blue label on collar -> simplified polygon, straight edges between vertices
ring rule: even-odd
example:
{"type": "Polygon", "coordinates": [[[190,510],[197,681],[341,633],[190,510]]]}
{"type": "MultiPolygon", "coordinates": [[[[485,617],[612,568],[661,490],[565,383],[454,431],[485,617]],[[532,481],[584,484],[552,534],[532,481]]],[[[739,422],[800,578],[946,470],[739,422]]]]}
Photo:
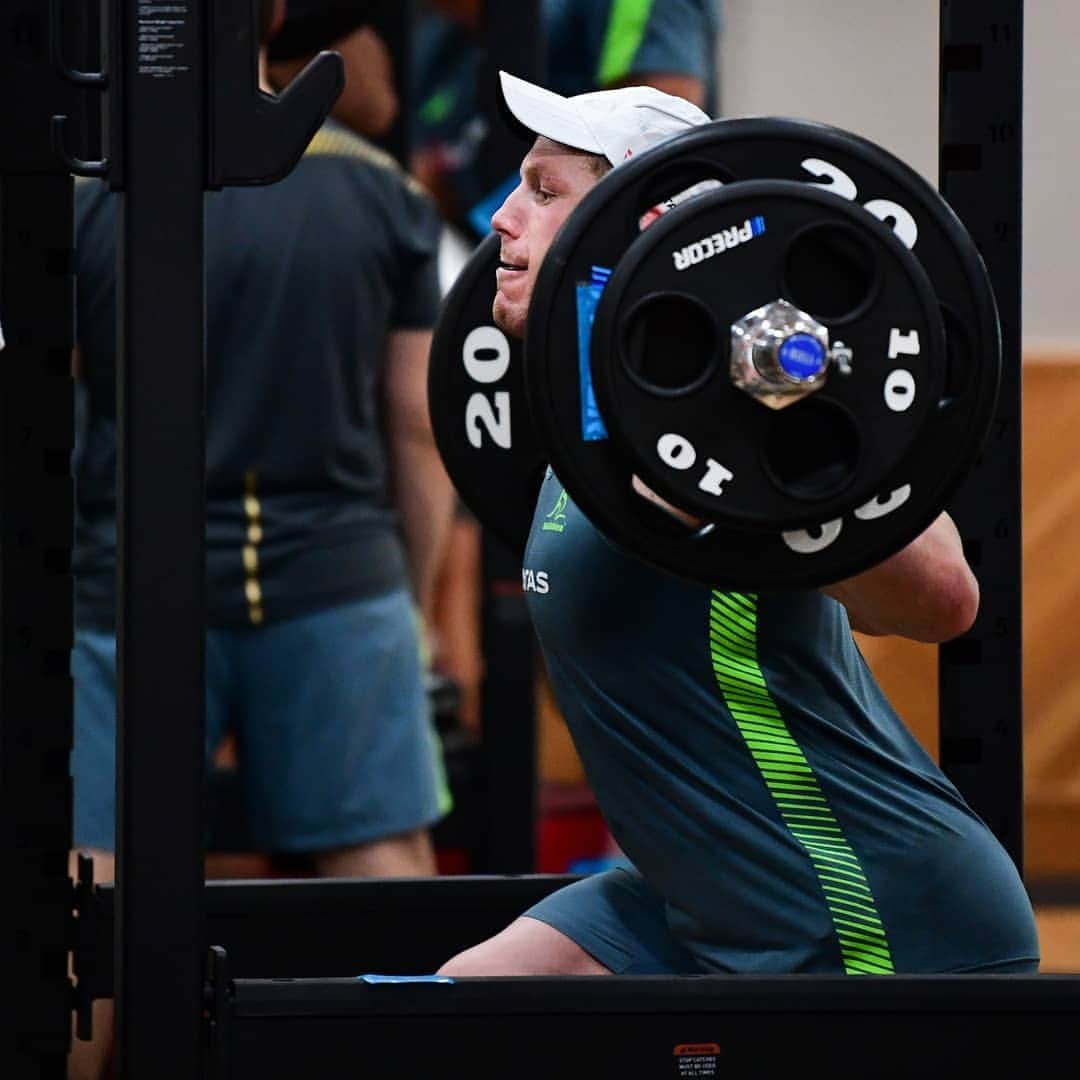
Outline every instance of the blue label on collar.
{"type": "Polygon", "coordinates": [[[596,402],[591,373],[590,349],[593,324],[596,308],[605,286],[611,275],[611,269],[593,266],[591,270],[591,281],[579,282],[576,288],[579,374],[580,390],[582,437],[584,441],[597,441],[607,439],[608,433],[596,402]]]}

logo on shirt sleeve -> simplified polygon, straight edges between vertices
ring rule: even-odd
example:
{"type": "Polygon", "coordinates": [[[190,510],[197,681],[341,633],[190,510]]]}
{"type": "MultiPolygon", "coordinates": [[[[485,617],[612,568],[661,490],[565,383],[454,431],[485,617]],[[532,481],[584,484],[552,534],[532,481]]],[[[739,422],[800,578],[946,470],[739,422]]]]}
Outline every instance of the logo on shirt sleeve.
{"type": "Polygon", "coordinates": [[[540,594],[547,594],[549,591],[549,580],[548,573],[543,570],[537,571],[527,568],[522,568],[522,587],[524,592],[534,592],[540,594]]]}
{"type": "Polygon", "coordinates": [[[541,531],[562,533],[565,529],[566,521],[566,506],[568,501],[565,489],[561,489],[555,503],[545,517],[541,531]]]}

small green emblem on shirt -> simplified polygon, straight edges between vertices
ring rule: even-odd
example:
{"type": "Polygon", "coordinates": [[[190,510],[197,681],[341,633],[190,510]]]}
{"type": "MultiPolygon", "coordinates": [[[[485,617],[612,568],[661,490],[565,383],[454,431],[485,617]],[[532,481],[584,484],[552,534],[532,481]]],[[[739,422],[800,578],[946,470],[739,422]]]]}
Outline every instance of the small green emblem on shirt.
{"type": "Polygon", "coordinates": [[[565,489],[561,489],[559,494],[552,508],[548,513],[542,525],[542,531],[549,531],[561,533],[565,530],[567,497],[565,489]]]}

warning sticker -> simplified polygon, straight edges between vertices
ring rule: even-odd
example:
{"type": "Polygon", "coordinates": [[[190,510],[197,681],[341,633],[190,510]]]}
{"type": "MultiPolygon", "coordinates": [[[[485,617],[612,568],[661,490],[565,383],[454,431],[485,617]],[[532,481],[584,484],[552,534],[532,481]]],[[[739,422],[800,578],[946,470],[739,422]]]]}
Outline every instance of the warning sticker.
{"type": "Polygon", "coordinates": [[[674,1049],[675,1075],[681,1078],[713,1078],[719,1076],[719,1066],[720,1046],[715,1043],[689,1043],[677,1045],[674,1049]]]}

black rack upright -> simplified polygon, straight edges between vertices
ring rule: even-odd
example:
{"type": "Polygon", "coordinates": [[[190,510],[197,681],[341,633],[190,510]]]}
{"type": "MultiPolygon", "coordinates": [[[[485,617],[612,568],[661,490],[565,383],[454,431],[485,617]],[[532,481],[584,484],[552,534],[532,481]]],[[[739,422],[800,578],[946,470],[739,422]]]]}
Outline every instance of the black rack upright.
{"type": "Polygon", "coordinates": [[[0,470],[0,845],[4,868],[4,931],[0,962],[14,992],[7,997],[4,1041],[0,1045],[0,1076],[63,1078],[71,1034],[72,992],[66,964],[72,929],[72,884],[68,874],[72,804],[69,757],[72,746],[72,687],[68,665],[73,632],[72,575],[73,488],[70,473],[74,404],[71,370],[74,318],[73,241],[73,179],[52,141],[54,127],[86,155],[89,109],[79,85],[85,24],[78,13],[43,0],[9,0],[0,6],[0,314],[0,470]]]}
{"type": "MultiPolygon", "coordinates": [[[[482,538],[482,649],[486,664],[482,700],[485,808],[480,873],[529,873],[535,870],[537,851],[536,643],[521,588],[520,559],[486,530],[482,538]]],[[[544,36],[539,0],[521,0],[510,5],[503,0],[485,0],[482,9],[478,97],[489,128],[480,156],[486,185],[492,189],[516,173],[526,147],[501,119],[497,102],[499,68],[535,82],[543,82],[544,36]]]]}
{"type": "Polygon", "coordinates": [[[939,648],[940,765],[1007,848],[1021,872],[1023,868],[1023,759],[1021,501],[1021,269],[1023,0],[942,0],[940,28],[940,189],[975,240],[986,263],[997,300],[1002,333],[1003,359],[1000,393],[991,433],[979,460],[949,507],[981,585],[980,611],[972,632],[939,648]]]}
{"type": "Polygon", "coordinates": [[[110,144],[112,188],[119,191],[117,301],[117,886],[115,988],[116,1071],[122,1076],[193,1077],[201,1074],[201,989],[204,976],[203,848],[205,553],[204,522],[204,179],[206,171],[204,5],[113,4],[114,109],[110,144]]]}
{"type": "Polygon", "coordinates": [[[205,931],[204,869],[205,729],[205,191],[228,185],[271,183],[293,167],[344,85],[340,57],[321,56],[279,100],[258,92],[254,4],[249,0],[193,0],[174,4],[135,0],[112,0],[111,53],[114,57],[108,175],[119,196],[118,231],[117,439],[118,507],[117,597],[118,801],[115,971],[117,1071],[120,1075],[185,1080],[201,1075],[205,931]]]}

